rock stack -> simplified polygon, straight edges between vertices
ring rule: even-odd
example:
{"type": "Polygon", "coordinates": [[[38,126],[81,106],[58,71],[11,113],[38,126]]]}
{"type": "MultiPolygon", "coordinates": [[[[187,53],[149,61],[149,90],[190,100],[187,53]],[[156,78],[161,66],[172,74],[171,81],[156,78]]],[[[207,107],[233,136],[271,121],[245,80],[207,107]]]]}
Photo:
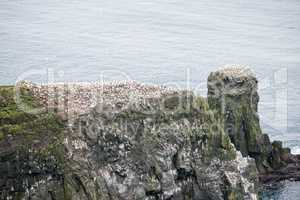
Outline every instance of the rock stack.
{"type": "Polygon", "coordinates": [[[243,156],[259,154],[261,151],[260,146],[258,143],[261,132],[259,124],[259,119],[257,113],[258,94],[257,93],[257,80],[248,68],[234,66],[225,68],[213,73],[211,73],[208,79],[208,97],[210,108],[218,110],[224,117],[225,129],[232,141],[236,146],[236,148],[242,152],[243,156]]]}
{"type": "Polygon", "coordinates": [[[257,167],[261,174],[270,174],[283,169],[290,163],[295,161],[295,157],[291,156],[290,149],[282,147],[282,142],[278,141],[271,143],[268,134],[263,134],[260,126],[259,117],[257,112],[259,99],[257,88],[258,81],[250,69],[244,66],[237,65],[229,66],[228,65],[223,68],[210,74],[208,78],[208,101],[211,109],[217,110],[221,114],[224,123],[225,131],[230,137],[236,148],[241,152],[243,156],[248,156],[255,158],[257,167]]]}

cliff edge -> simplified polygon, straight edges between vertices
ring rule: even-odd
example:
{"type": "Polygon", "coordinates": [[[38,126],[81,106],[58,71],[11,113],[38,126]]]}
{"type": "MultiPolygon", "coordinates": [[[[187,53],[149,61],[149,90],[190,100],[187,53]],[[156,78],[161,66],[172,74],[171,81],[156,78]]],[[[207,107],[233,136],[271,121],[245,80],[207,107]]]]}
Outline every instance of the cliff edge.
{"type": "Polygon", "coordinates": [[[262,175],[286,167],[293,158],[279,142],[271,143],[267,135],[262,134],[257,113],[258,98],[256,77],[249,71],[235,67],[220,70],[211,74],[208,80],[208,99],[196,96],[191,91],[181,91],[155,86],[145,85],[134,82],[127,82],[101,85],[97,84],[62,84],[40,85],[24,82],[15,87],[1,87],[0,156],[0,199],[72,199],[76,200],[135,199],[196,199],[228,200],[258,199],[258,170],[262,175]],[[16,102],[16,93],[20,101],[16,102]]]}
{"type": "Polygon", "coordinates": [[[249,156],[255,159],[258,171],[259,169],[261,181],[265,182],[274,181],[278,181],[286,179],[299,180],[299,168],[298,166],[299,160],[298,156],[292,155],[289,148],[284,148],[281,141],[275,141],[271,142],[269,137],[267,134],[263,134],[261,128],[259,121],[258,108],[259,96],[257,90],[258,82],[255,76],[248,67],[240,66],[225,66],[225,67],[215,72],[211,73],[208,79],[208,101],[211,109],[216,110],[222,116],[225,129],[226,134],[227,133],[237,149],[245,156],[249,156]]]}

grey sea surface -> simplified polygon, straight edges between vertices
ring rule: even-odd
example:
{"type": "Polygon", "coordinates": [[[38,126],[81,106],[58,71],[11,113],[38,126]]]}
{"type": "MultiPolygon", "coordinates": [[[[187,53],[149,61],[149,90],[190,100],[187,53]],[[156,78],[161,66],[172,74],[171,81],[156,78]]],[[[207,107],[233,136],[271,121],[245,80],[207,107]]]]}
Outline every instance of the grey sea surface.
{"type": "Polygon", "coordinates": [[[271,185],[265,186],[264,190],[261,196],[261,199],[264,200],[295,200],[299,199],[299,194],[300,182],[296,182],[284,181],[285,182],[276,183],[271,185]]]}
{"type": "Polygon", "coordinates": [[[206,95],[206,80],[210,72],[225,64],[242,64],[250,66],[259,78],[261,100],[259,110],[264,132],[269,133],[273,140],[278,139],[283,140],[285,145],[291,147],[294,153],[300,153],[300,39],[300,0],[254,0],[250,1],[184,0],[106,0],[0,0],[0,84],[13,84],[18,80],[25,79],[37,82],[45,82],[117,80],[125,80],[129,79],[144,82],[191,89],[202,95],[206,95]]]}

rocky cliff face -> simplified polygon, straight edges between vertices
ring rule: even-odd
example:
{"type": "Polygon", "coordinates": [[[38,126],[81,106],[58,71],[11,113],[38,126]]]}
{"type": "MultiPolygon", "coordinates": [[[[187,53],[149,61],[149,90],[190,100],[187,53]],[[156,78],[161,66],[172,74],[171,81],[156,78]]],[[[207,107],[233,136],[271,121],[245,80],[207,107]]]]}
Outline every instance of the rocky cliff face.
{"type": "MultiPolygon", "coordinates": [[[[65,127],[63,122],[53,113],[48,112],[37,114],[30,114],[19,109],[14,100],[14,88],[2,86],[0,89],[0,163],[0,199],[6,200],[15,199],[63,199],[64,193],[64,189],[63,185],[64,179],[64,150],[62,145],[63,131],[65,127]]],[[[37,105],[30,92],[25,89],[21,89],[21,96],[22,102],[27,105],[27,109],[35,109],[37,105]]]]}
{"type": "MultiPolygon", "coordinates": [[[[254,157],[265,151],[254,141],[259,141],[261,134],[256,113],[248,106],[256,105],[257,99],[251,99],[252,104],[248,105],[250,99],[246,95],[241,97],[231,97],[227,96],[225,110],[232,110],[231,115],[228,119],[223,116],[220,108],[220,96],[212,96],[216,91],[211,89],[215,85],[209,85],[209,104],[205,99],[196,96],[189,92],[177,91],[163,93],[159,95],[127,99],[121,98],[111,98],[112,92],[104,94],[95,107],[72,120],[72,124],[58,117],[50,112],[46,112],[38,115],[27,114],[19,109],[12,99],[13,95],[12,88],[1,88],[1,115],[6,116],[1,122],[0,170],[1,175],[0,182],[1,199],[71,199],[86,200],[113,199],[237,199],[257,199],[257,187],[258,177],[255,160],[245,156],[250,155],[254,157]],[[228,132],[229,121],[234,128],[232,132],[228,132]],[[105,95],[114,100],[105,101],[105,95]],[[243,106],[239,106],[238,101],[243,102],[243,106]],[[241,152],[237,151],[233,143],[241,152]]],[[[224,82],[229,90],[233,90],[238,94],[244,94],[244,90],[249,86],[249,92],[255,90],[256,78],[249,78],[251,85],[240,85],[231,80],[224,82]]],[[[28,104],[36,104],[31,88],[27,87],[25,96],[28,104]]],[[[121,94],[120,88],[132,88],[131,85],[114,85],[117,96],[121,94]]],[[[209,83],[216,78],[213,74],[209,79],[209,83]]],[[[217,87],[222,93],[223,89],[216,83],[217,87]]]]}
{"type": "Polygon", "coordinates": [[[211,73],[208,79],[208,99],[211,109],[216,109],[224,118],[225,130],[238,150],[240,150],[244,156],[251,155],[253,156],[262,152],[261,145],[258,143],[262,134],[260,127],[257,111],[258,96],[257,91],[257,79],[245,68],[226,68],[213,73],[211,73]]]}
{"type": "Polygon", "coordinates": [[[79,191],[74,190],[77,186],[71,183],[67,185],[74,199],[192,199],[256,199],[255,193],[256,169],[251,159],[247,159],[238,154],[223,130],[214,114],[208,110],[205,100],[191,96],[186,97],[184,93],[179,95],[153,100],[146,100],[142,103],[138,102],[125,109],[117,111],[108,105],[99,105],[90,113],[81,117],[75,125],[72,132],[66,139],[67,152],[71,165],[70,171],[83,183],[79,191]]]}
{"type": "Polygon", "coordinates": [[[229,136],[237,149],[242,152],[243,156],[250,156],[256,160],[257,167],[261,174],[266,174],[284,168],[290,161],[292,156],[289,149],[282,146],[282,142],[278,141],[271,143],[267,134],[263,134],[261,129],[257,112],[259,97],[257,91],[257,80],[253,73],[247,68],[239,66],[231,66],[212,73],[210,75],[208,79],[208,101],[211,109],[217,110],[223,118],[223,120],[225,131],[229,136]]]}

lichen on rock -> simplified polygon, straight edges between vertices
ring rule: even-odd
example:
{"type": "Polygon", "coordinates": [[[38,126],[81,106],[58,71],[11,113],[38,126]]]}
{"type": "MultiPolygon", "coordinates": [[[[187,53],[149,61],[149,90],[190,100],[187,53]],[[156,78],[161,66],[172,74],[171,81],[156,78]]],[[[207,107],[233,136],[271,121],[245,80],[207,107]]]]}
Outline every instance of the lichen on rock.
{"type": "Polygon", "coordinates": [[[215,72],[211,73],[208,79],[208,101],[211,109],[215,110],[222,116],[225,129],[225,132],[229,135],[231,140],[237,149],[242,152],[243,156],[250,156],[256,160],[257,167],[261,174],[266,174],[274,171],[286,166],[291,156],[289,148],[283,148],[282,143],[277,141],[271,142],[267,134],[263,134],[260,125],[258,113],[258,104],[259,98],[257,90],[258,81],[250,69],[244,66],[228,65],[223,68],[215,72]]]}
{"type": "MultiPolygon", "coordinates": [[[[223,119],[219,112],[211,109],[206,99],[195,96],[192,92],[161,89],[157,87],[128,83],[112,87],[106,85],[110,92],[104,92],[100,101],[77,116],[73,116],[71,125],[67,120],[62,121],[57,115],[62,116],[59,103],[64,101],[58,101],[52,105],[51,109],[39,114],[29,114],[19,110],[13,100],[12,88],[9,89],[9,96],[4,91],[2,96],[8,97],[1,106],[1,111],[5,110],[7,117],[1,121],[1,127],[13,123],[21,128],[14,130],[14,134],[10,133],[9,129],[4,129],[1,143],[6,145],[9,155],[5,154],[2,147],[0,154],[3,173],[8,172],[13,173],[12,181],[18,181],[18,177],[22,177],[17,189],[12,190],[8,187],[1,187],[1,197],[17,199],[70,199],[74,200],[125,199],[251,199],[257,199],[256,191],[257,187],[257,171],[252,158],[243,158],[239,153],[224,130],[223,119]],[[143,96],[141,90],[130,95],[130,101],[126,95],[126,91],[134,90],[138,87],[144,91],[152,91],[151,95],[143,96]],[[20,153],[19,144],[26,144],[20,153]],[[119,98],[120,91],[125,95],[119,98]],[[18,117],[25,115],[24,120],[18,117]]],[[[40,105],[45,106],[44,94],[39,96],[42,88],[26,83],[24,89],[27,93],[26,99],[34,105],[40,105]]],[[[72,90],[77,87],[80,94],[84,93],[83,87],[72,85],[72,90]]],[[[51,84],[46,88],[55,87],[57,92],[57,86],[51,84]]],[[[9,178],[3,177],[2,182],[9,178]]],[[[75,93],[74,96],[81,97],[75,93]]]]}
{"type": "MultiPolygon", "coordinates": [[[[96,192],[96,185],[101,185],[103,189],[101,194],[110,198],[123,199],[228,199],[228,187],[232,189],[237,198],[256,199],[255,185],[257,180],[253,179],[248,182],[244,181],[249,179],[244,172],[245,178],[241,178],[241,172],[236,163],[237,153],[229,138],[225,133],[222,125],[215,114],[208,109],[208,105],[205,99],[198,98],[193,95],[188,96],[184,93],[179,93],[175,96],[166,96],[156,99],[150,98],[136,103],[112,113],[109,106],[99,105],[102,109],[96,107],[90,113],[81,116],[75,124],[67,140],[71,141],[80,140],[87,143],[87,148],[78,150],[68,141],[67,153],[71,158],[72,171],[83,180],[88,180],[89,189],[94,195],[95,199],[100,198],[96,192]],[[230,179],[235,176],[238,184],[226,185],[223,178],[227,172],[231,174],[230,179]],[[88,178],[90,170],[94,172],[96,177],[102,177],[96,180],[88,178]],[[82,169],[87,172],[83,175],[82,169]],[[80,162],[80,167],[75,164],[80,162]]],[[[77,196],[76,191],[72,191],[72,196],[77,196]]],[[[245,162],[252,165],[250,159],[245,162]]]]}
{"type": "Polygon", "coordinates": [[[63,180],[63,169],[64,151],[61,144],[63,134],[64,124],[55,114],[42,112],[37,114],[26,112],[22,109],[26,104],[26,109],[30,108],[35,109],[39,107],[38,102],[33,97],[31,92],[28,88],[20,87],[18,91],[19,97],[22,102],[23,107],[21,109],[16,102],[15,96],[15,88],[11,86],[0,86],[0,97],[0,131],[1,135],[0,144],[0,164],[1,168],[0,189],[0,199],[26,199],[59,198],[63,198],[64,194],[63,188],[59,187],[63,180]],[[46,188],[52,188],[50,193],[46,188]]]}
{"type": "Polygon", "coordinates": [[[257,110],[258,97],[257,90],[257,80],[250,71],[249,69],[245,68],[225,68],[210,74],[208,81],[208,99],[211,109],[217,109],[224,118],[225,129],[238,150],[240,150],[244,156],[258,154],[261,152],[260,146],[257,145],[262,131],[261,132],[257,110]]]}

